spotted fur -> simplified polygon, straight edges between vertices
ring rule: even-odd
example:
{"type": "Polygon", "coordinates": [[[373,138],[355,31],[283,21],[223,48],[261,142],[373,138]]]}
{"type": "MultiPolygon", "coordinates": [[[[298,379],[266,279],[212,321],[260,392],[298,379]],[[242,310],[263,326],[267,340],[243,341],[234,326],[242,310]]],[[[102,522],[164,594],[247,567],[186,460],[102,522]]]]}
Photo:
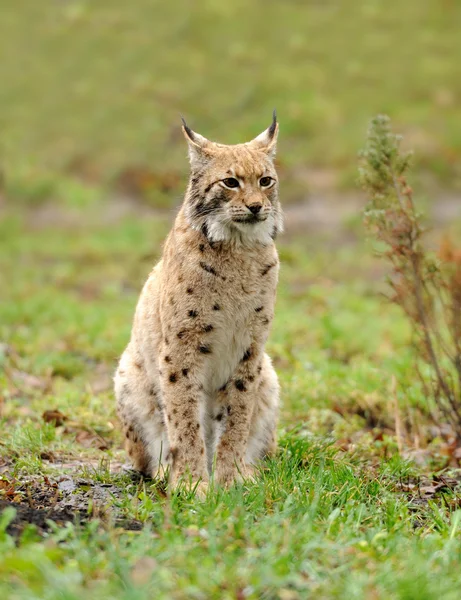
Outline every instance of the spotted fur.
{"type": "Polygon", "coordinates": [[[273,125],[250,143],[228,146],[210,142],[184,125],[183,131],[189,146],[191,173],[185,199],[165,244],[162,259],[152,271],[143,289],[136,309],[130,342],[122,356],[115,377],[117,408],[125,435],[127,451],[136,469],[154,475],[169,469],[173,486],[183,477],[203,492],[213,471],[216,482],[227,485],[240,478],[250,476],[257,461],[274,450],[279,397],[277,376],[264,349],[273,315],[279,264],[273,239],[282,228],[282,215],[278,199],[278,181],[273,162],[278,126],[274,117],[273,125]]]}

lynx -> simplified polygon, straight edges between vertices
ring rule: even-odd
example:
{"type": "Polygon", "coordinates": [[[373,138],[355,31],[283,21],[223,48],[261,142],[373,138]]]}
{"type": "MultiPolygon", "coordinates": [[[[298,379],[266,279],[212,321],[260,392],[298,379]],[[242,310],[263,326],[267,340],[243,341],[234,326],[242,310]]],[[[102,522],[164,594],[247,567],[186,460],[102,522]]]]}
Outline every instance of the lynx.
{"type": "Polygon", "coordinates": [[[279,126],[274,112],[273,121],[269,128],[250,142],[234,145],[224,145],[212,142],[190,129],[184,121],[182,129],[188,144],[191,172],[184,201],[164,246],[162,258],[152,271],[143,289],[136,309],[130,341],[121,358],[115,377],[117,408],[125,436],[126,448],[135,469],[153,476],[168,474],[173,488],[182,480],[204,494],[210,479],[225,486],[251,477],[258,461],[275,450],[279,397],[278,380],[270,359],[264,350],[273,316],[279,265],[274,239],[282,229],[282,214],[278,198],[278,178],[273,163],[279,126]]]}

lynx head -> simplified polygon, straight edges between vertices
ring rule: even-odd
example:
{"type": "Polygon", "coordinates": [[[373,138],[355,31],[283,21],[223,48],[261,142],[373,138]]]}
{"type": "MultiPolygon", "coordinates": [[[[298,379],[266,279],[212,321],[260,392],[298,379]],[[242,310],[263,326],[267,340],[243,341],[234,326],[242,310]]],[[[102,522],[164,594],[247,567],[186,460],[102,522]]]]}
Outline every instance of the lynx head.
{"type": "Polygon", "coordinates": [[[282,214],[278,198],[278,182],[273,160],[275,155],[278,127],[274,110],[273,121],[270,127],[250,142],[234,145],[224,145],[212,142],[190,129],[183,120],[183,132],[188,143],[191,172],[185,203],[185,215],[191,226],[203,232],[210,242],[233,241],[249,244],[260,243],[268,245],[283,228],[282,214]]]}

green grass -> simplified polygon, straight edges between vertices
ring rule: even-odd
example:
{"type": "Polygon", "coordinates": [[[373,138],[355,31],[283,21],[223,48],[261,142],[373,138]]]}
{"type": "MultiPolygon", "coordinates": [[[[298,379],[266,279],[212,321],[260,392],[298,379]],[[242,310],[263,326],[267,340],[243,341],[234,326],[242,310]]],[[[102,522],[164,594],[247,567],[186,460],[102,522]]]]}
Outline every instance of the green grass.
{"type": "MultiPolygon", "coordinates": [[[[320,178],[333,186],[351,185],[355,178],[357,148],[361,146],[370,116],[385,111],[418,154],[418,165],[448,185],[460,185],[461,128],[458,111],[461,87],[457,64],[461,49],[459,30],[461,7],[453,1],[365,2],[280,2],[207,0],[196,6],[185,0],[169,3],[147,0],[100,2],[74,0],[43,5],[32,0],[24,0],[13,8],[4,2],[0,25],[1,79],[4,83],[0,106],[2,172],[9,197],[37,200],[60,194],[60,177],[75,174],[92,184],[110,182],[129,167],[151,172],[156,203],[167,176],[183,172],[178,166],[186,154],[179,128],[179,114],[185,114],[191,125],[211,138],[230,143],[248,140],[268,125],[274,105],[281,120],[280,158],[286,171],[286,191],[296,199],[320,178]]],[[[171,202],[172,188],[168,186],[167,196],[171,202]]]]}
{"type": "MultiPolygon", "coordinates": [[[[45,478],[58,482],[63,475],[81,483],[75,494],[88,492],[85,511],[101,520],[56,528],[43,538],[29,525],[17,545],[10,536],[0,532],[0,592],[10,599],[153,598],[282,598],[457,599],[461,592],[459,486],[424,499],[410,483],[448,466],[447,458],[437,454],[438,440],[422,468],[399,458],[393,428],[391,377],[397,376],[402,406],[414,404],[424,412],[424,400],[415,377],[406,324],[398,311],[380,298],[382,271],[360,238],[343,243],[340,232],[335,238],[301,237],[281,239],[282,270],[275,323],[268,347],[281,378],[283,397],[279,455],[263,467],[258,480],[226,491],[214,489],[203,503],[186,493],[166,498],[155,482],[139,482],[117,467],[125,460],[114,408],[110,377],[128,337],[138,291],[158,254],[171,217],[147,214],[108,219],[115,207],[103,202],[95,210],[71,212],[73,221],[49,224],[38,221],[37,212],[6,216],[0,226],[0,268],[8,285],[2,288],[0,305],[1,381],[4,402],[0,456],[4,460],[3,481],[14,487],[14,500],[26,506],[49,488],[45,478]],[[69,418],[59,428],[43,421],[42,412],[56,408],[69,418]],[[144,522],[143,531],[124,531],[114,525],[119,517],[144,522]],[[98,450],[98,441],[87,447],[78,438],[83,430],[91,440],[103,440],[108,449],[98,450]],[[102,487],[109,491],[103,500],[90,499],[102,487]]],[[[8,510],[3,512],[1,532],[11,517],[8,510]]]]}
{"type": "Polygon", "coordinates": [[[0,548],[4,554],[0,566],[1,583],[0,588],[9,598],[82,598],[90,594],[96,598],[260,598],[458,598],[461,591],[459,575],[459,513],[443,517],[435,506],[415,514],[405,499],[396,494],[390,479],[403,470],[402,464],[384,465],[380,472],[368,476],[347,458],[337,456],[333,450],[298,435],[284,437],[278,460],[269,466],[258,484],[215,494],[205,503],[185,498],[175,498],[162,507],[150,496],[138,500],[137,514],[148,513],[150,525],[140,533],[123,533],[108,527],[101,529],[92,524],[82,529],[70,527],[53,533],[44,545],[30,533],[17,549],[9,537],[0,536],[0,548]]]}

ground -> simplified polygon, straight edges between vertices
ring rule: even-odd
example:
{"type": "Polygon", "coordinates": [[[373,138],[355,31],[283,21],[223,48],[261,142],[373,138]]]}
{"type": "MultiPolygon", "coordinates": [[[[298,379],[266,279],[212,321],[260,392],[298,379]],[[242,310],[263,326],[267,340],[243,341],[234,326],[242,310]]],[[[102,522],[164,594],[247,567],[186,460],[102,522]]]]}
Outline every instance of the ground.
{"type": "MultiPolygon", "coordinates": [[[[4,282],[0,312],[3,417],[0,444],[0,590],[9,598],[82,598],[89,593],[98,598],[174,598],[458,598],[461,591],[459,560],[461,470],[441,437],[424,425],[419,444],[396,438],[395,393],[403,416],[409,403],[424,409],[424,399],[415,379],[406,323],[396,308],[382,299],[384,268],[365,241],[357,211],[360,195],[340,219],[328,218],[321,229],[309,204],[303,210],[315,222],[299,233],[301,206],[287,207],[287,231],[279,243],[282,268],[275,323],[268,346],[282,383],[283,398],[278,455],[262,467],[258,479],[228,491],[213,490],[205,502],[185,493],[169,497],[159,482],[140,479],[127,468],[114,407],[111,377],[119,355],[128,339],[134,307],[141,284],[158,255],[173,214],[139,207],[137,203],[113,199],[98,201],[93,210],[53,211],[46,207],[2,213],[0,261],[4,282]]],[[[325,199],[324,214],[338,212],[342,197],[325,199]]],[[[457,204],[446,212],[460,214],[457,204]]]]}

